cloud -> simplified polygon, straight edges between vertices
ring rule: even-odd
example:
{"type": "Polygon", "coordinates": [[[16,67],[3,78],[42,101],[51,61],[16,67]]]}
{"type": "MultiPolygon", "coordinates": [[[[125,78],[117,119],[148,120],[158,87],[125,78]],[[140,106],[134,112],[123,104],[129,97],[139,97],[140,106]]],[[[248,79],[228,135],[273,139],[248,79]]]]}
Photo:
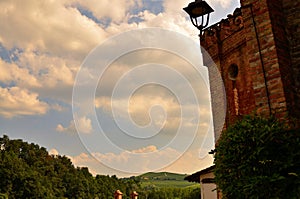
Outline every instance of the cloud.
{"type": "Polygon", "coordinates": [[[77,133],[82,133],[87,134],[91,133],[93,129],[92,127],[92,123],[90,119],[86,117],[81,117],[83,118],[79,118],[76,124],[76,126],[74,120],[70,121],[69,126],[65,127],[61,124],[58,124],[56,127],[56,131],[60,132],[73,134],[79,132],[77,133]]]}
{"type": "Polygon", "coordinates": [[[130,151],[133,153],[147,153],[156,152],[157,151],[157,147],[153,145],[149,145],[149,146],[142,148],[130,151]]]}
{"type": "Polygon", "coordinates": [[[108,18],[117,23],[124,22],[124,20],[128,19],[128,14],[130,10],[134,7],[137,8],[142,6],[142,1],[140,0],[125,0],[121,1],[117,0],[101,0],[101,4],[98,0],[88,0],[90,1],[82,0],[73,0],[72,3],[74,5],[79,5],[88,10],[92,12],[94,16],[95,17],[99,20],[106,18],[108,18]]]}
{"type": "Polygon", "coordinates": [[[82,59],[89,50],[106,37],[106,32],[92,20],[87,17],[82,15],[76,8],[69,6],[65,3],[67,1],[43,1],[29,0],[25,3],[21,0],[14,0],[12,1],[0,1],[0,24],[1,28],[0,41],[6,48],[10,49],[13,47],[17,47],[23,49],[35,50],[61,56],[70,56],[74,58],[82,59]]]}
{"type": "Polygon", "coordinates": [[[72,87],[74,82],[74,78],[79,67],[80,63],[76,63],[75,61],[61,58],[44,54],[38,54],[32,51],[26,51],[21,53],[15,54],[18,58],[18,60],[14,62],[9,63],[1,59],[0,60],[0,81],[6,84],[15,84],[21,87],[30,89],[39,90],[42,86],[42,90],[48,89],[57,89],[57,86],[67,86],[72,87]]]}
{"type": "Polygon", "coordinates": [[[82,165],[87,165],[85,166],[93,165],[92,168],[93,170],[97,170],[96,166],[100,164],[105,165],[111,169],[116,169],[115,170],[131,173],[137,173],[135,172],[141,173],[157,169],[158,166],[160,168],[163,163],[171,162],[180,153],[173,149],[168,148],[163,151],[158,151],[155,146],[151,145],[144,148],[134,150],[130,151],[125,151],[118,154],[112,153],[106,153],[94,152],[89,155],[85,153],[79,155],[71,158],[74,164],[79,166],[82,165]],[[149,153],[152,154],[149,157],[149,153]]]}
{"type": "MultiPolygon", "coordinates": [[[[72,88],[76,73],[83,59],[89,51],[99,43],[114,34],[120,33],[127,30],[144,27],[161,27],[184,33],[188,36],[193,27],[186,23],[185,15],[176,13],[176,7],[171,7],[172,3],[165,3],[170,5],[165,5],[165,12],[157,15],[147,11],[142,11],[136,15],[144,21],[139,23],[128,23],[129,18],[135,15],[130,14],[133,8],[142,8],[142,0],[126,0],[121,2],[117,0],[105,0],[100,2],[95,0],[89,1],[80,0],[62,1],[49,1],[41,2],[30,0],[25,4],[18,0],[0,1],[0,24],[1,28],[0,39],[0,43],[8,50],[14,48],[18,49],[14,55],[16,58],[13,63],[0,63],[1,72],[0,81],[7,83],[11,82],[16,84],[16,86],[33,91],[43,98],[49,98],[60,101],[71,103],[72,88]],[[99,20],[109,18],[112,20],[108,27],[103,28],[92,19],[85,16],[79,11],[80,7],[89,11],[99,20]],[[114,7],[114,12],[111,11],[108,7],[114,7]]],[[[123,68],[116,74],[122,74],[123,68]]]]}
{"type": "MultiPolygon", "coordinates": [[[[189,18],[188,20],[186,13],[181,9],[186,6],[187,6],[190,1],[188,0],[180,1],[182,0],[177,0],[173,1],[169,0],[166,0],[162,2],[163,7],[162,12],[154,13],[147,9],[143,9],[139,12],[135,14],[131,14],[126,17],[124,23],[116,23],[112,22],[105,30],[110,34],[118,34],[122,32],[138,28],[156,27],[160,27],[166,29],[180,33],[189,37],[197,42],[199,42],[197,34],[199,33],[195,29],[190,23],[189,18]],[[137,20],[132,20],[135,22],[127,23],[131,19],[139,19],[137,20]]],[[[150,2],[147,4],[154,4],[154,2],[150,2]]],[[[164,42],[166,41],[161,41],[164,42]]]]}
{"type": "Polygon", "coordinates": [[[190,150],[182,154],[182,156],[177,159],[177,158],[181,153],[172,148],[168,148],[163,151],[159,151],[153,144],[148,146],[130,151],[126,151],[118,154],[112,153],[104,153],[94,152],[90,154],[82,153],[77,156],[70,157],[75,166],[88,166],[94,173],[92,174],[104,174],[114,172],[114,174],[118,174],[120,176],[124,176],[135,175],[151,171],[166,171],[178,173],[192,173],[209,166],[212,165],[213,157],[208,155],[203,158],[199,158],[199,150],[190,150]],[[123,169],[123,172],[112,167],[109,168],[109,165],[123,165],[117,167],[123,169]],[[161,168],[161,162],[170,163],[165,165],[165,167],[161,168]],[[103,163],[109,163],[108,167],[103,165],[103,163]],[[131,171],[138,171],[137,173],[131,171]]]}
{"type": "Polygon", "coordinates": [[[25,69],[30,70],[31,73],[39,83],[43,85],[43,88],[54,88],[58,86],[72,86],[74,82],[74,78],[77,71],[79,67],[80,63],[66,58],[62,58],[41,53],[37,53],[33,51],[25,51],[18,54],[18,59],[17,63],[19,67],[25,69]]]}
{"type": "Polygon", "coordinates": [[[0,87],[0,115],[7,118],[11,118],[17,116],[35,115],[38,114],[45,114],[49,108],[48,104],[42,101],[38,98],[38,94],[28,91],[28,90],[17,87],[3,88],[0,87]]]}
{"type": "Polygon", "coordinates": [[[167,95],[159,89],[156,89],[156,94],[151,93],[151,91],[147,90],[137,95],[133,95],[130,99],[113,99],[106,97],[99,97],[95,99],[95,107],[107,113],[112,117],[117,117],[127,121],[141,127],[145,127],[149,125],[154,125],[155,127],[160,129],[163,128],[165,132],[173,134],[177,131],[180,125],[189,129],[192,129],[197,126],[202,127],[198,130],[204,131],[208,129],[208,123],[210,122],[211,116],[209,109],[206,105],[201,105],[185,103],[186,104],[179,104],[177,100],[172,96],[167,95]],[[199,116],[199,124],[194,114],[195,110],[198,110],[199,116]],[[184,109],[186,113],[184,118],[181,114],[182,109],[184,109]],[[114,110],[114,115],[112,112],[112,105],[114,110]]]}
{"type": "Polygon", "coordinates": [[[85,133],[87,134],[92,132],[92,124],[90,119],[86,117],[81,117],[83,118],[79,118],[78,122],[76,123],[76,127],[79,132],[81,133],[85,133]]]}
{"type": "Polygon", "coordinates": [[[186,173],[190,174],[198,171],[212,165],[213,163],[213,159],[212,155],[210,155],[206,154],[206,156],[202,158],[199,157],[199,151],[197,150],[190,150],[186,152],[185,152],[180,158],[170,165],[169,165],[161,171],[167,171],[171,172],[180,173],[186,174],[186,173]]]}
{"type": "Polygon", "coordinates": [[[177,13],[173,12],[166,12],[155,14],[147,10],[145,10],[135,15],[130,16],[133,18],[139,18],[142,22],[126,24],[128,23],[124,23],[120,24],[113,23],[108,27],[106,29],[107,32],[111,34],[116,34],[121,32],[125,30],[130,30],[138,28],[156,27],[160,27],[166,29],[180,33],[187,36],[191,37],[191,39],[195,38],[195,42],[196,40],[198,43],[198,38],[193,26],[191,26],[189,21],[186,19],[186,15],[182,12],[182,14],[178,13],[178,9],[177,8],[177,13]]]}
{"type": "Polygon", "coordinates": [[[182,11],[182,8],[187,6],[191,1],[189,0],[165,0],[164,2],[163,0],[164,12],[178,12],[178,9],[181,9],[182,11]]]}
{"type": "MultiPolygon", "coordinates": [[[[50,108],[59,111],[66,110],[60,101],[71,104],[72,88],[76,74],[83,59],[95,46],[109,37],[132,29],[148,27],[160,27],[184,34],[198,42],[198,33],[190,23],[181,8],[189,4],[188,0],[163,1],[164,11],[156,14],[144,9],[137,13],[131,9],[142,8],[142,0],[92,0],[88,1],[84,0],[41,1],[29,0],[25,3],[20,0],[12,0],[10,1],[0,1],[0,44],[15,57],[10,64],[0,59],[0,81],[6,85],[16,85],[10,88],[0,88],[0,115],[7,118],[30,115],[45,114],[50,108]],[[138,20],[128,23],[135,16],[138,20]],[[109,22],[105,25],[101,24],[103,20],[109,22]],[[47,99],[49,105],[40,99],[47,99]],[[85,10],[88,14],[94,17],[84,15],[85,10]]],[[[170,132],[177,127],[181,119],[186,126],[194,126],[195,122],[192,117],[181,118],[178,114],[180,106],[174,99],[162,91],[154,95],[148,90],[131,97],[129,111],[133,121],[140,125],[147,125],[152,118],[157,126],[164,125],[170,132]],[[151,117],[151,111],[153,111],[155,117],[151,117]],[[165,112],[168,117],[165,121],[165,112]],[[163,107],[157,109],[157,105],[163,107]]],[[[129,151],[118,153],[104,153],[94,152],[92,156],[85,153],[72,157],[73,162],[78,166],[91,166],[92,173],[101,172],[98,161],[92,157],[94,156],[104,161],[125,165],[134,162],[133,169],[140,167],[144,171],[155,168],[158,161],[166,161],[171,160],[180,153],[174,149],[168,148],[164,151],[159,151],[156,146],[150,145],[129,151]],[[136,154],[147,156],[148,152],[156,154],[149,159],[138,159],[136,154]]],[[[147,51],[142,57],[129,58],[129,64],[119,64],[119,67],[112,67],[104,82],[101,95],[98,95],[95,104],[97,108],[101,108],[107,111],[111,111],[109,93],[112,89],[114,81],[130,69],[131,64],[130,60],[149,61],[149,57],[158,63],[167,64],[173,63],[183,70],[188,71],[184,66],[173,57],[162,56],[154,53],[149,55],[147,51]]],[[[82,133],[87,134],[93,132],[92,120],[87,117],[81,117],[76,124],[77,129],[82,133]]],[[[56,131],[64,133],[76,133],[74,120],[66,124],[57,122],[56,131]]],[[[189,168],[186,161],[195,166],[192,154],[187,153],[187,158],[171,168],[175,171],[179,169],[189,168]]],[[[125,114],[122,104],[129,102],[125,99],[118,98],[120,114],[125,114]]],[[[206,113],[205,104],[201,102],[200,111],[206,118],[210,116],[206,113]]],[[[194,110],[200,107],[190,104],[187,110],[194,110]]],[[[206,127],[207,123],[201,123],[200,127],[206,127]]],[[[53,154],[57,153],[57,149],[52,149],[53,154]]],[[[202,87],[195,89],[202,92],[202,87]]],[[[157,72],[157,76],[164,76],[157,72]]],[[[167,42],[165,39],[158,42],[167,42]]]]}
{"type": "Polygon", "coordinates": [[[95,103],[95,107],[103,109],[110,112],[112,111],[111,107],[113,103],[115,111],[118,115],[124,118],[127,118],[127,112],[133,120],[137,125],[144,126],[148,125],[151,121],[156,123],[156,125],[160,126],[163,119],[165,119],[165,113],[170,117],[178,116],[180,111],[180,107],[178,103],[171,98],[165,98],[157,96],[149,96],[149,93],[145,92],[144,95],[132,96],[129,100],[125,99],[113,99],[113,102],[108,97],[104,97],[96,98],[95,103]],[[156,106],[162,108],[159,110],[154,110],[156,106]],[[149,114],[154,111],[151,115],[149,114]]]}
{"type": "Polygon", "coordinates": [[[55,110],[59,112],[63,111],[66,109],[64,107],[56,103],[57,104],[52,104],[51,107],[51,109],[55,110]]]}
{"type": "Polygon", "coordinates": [[[215,6],[220,5],[223,9],[224,7],[224,9],[229,7],[232,3],[236,1],[237,0],[207,0],[208,4],[212,6],[215,6]]]}
{"type": "Polygon", "coordinates": [[[0,82],[2,82],[6,84],[15,84],[24,86],[35,87],[40,87],[41,85],[35,77],[31,74],[27,68],[21,68],[17,65],[13,63],[9,63],[4,61],[5,60],[0,59],[0,82]]]}
{"type": "Polygon", "coordinates": [[[22,51],[13,55],[19,58],[15,61],[10,63],[0,59],[0,82],[4,83],[4,85],[14,85],[21,88],[30,90],[38,93],[40,97],[44,99],[46,98],[65,102],[70,104],[72,96],[72,89],[76,73],[80,65],[80,62],[70,59],[57,57],[31,51],[22,51]]]}
{"type": "Polygon", "coordinates": [[[49,154],[52,155],[56,156],[60,154],[59,153],[56,149],[53,148],[49,150],[49,154]]]}
{"type": "Polygon", "coordinates": [[[88,169],[91,173],[91,174],[95,176],[98,174],[103,174],[105,171],[110,174],[111,170],[108,170],[105,166],[100,164],[96,159],[85,153],[82,153],[76,156],[67,156],[72,162],[76,167],[88,167],[88,169]]]}
{"type": "Polygon", "coordinates": [[[0,43],[12,58],[11,63],[6,63],[0,59],[0,81],[7,85],[14,85],[21,88],[33,91],[43,98],[71,103],[72,88],[76,73],[82,61],[89,51],[108,36],[104,29],[99,26],[96,22],[80,13],[76,7],[70,6],[69,1],[40,1],[30,0],[25,3],[19,0],[13,0],[11,1],[0,1],[0,24],[1,28],[0,35],[0,43]]]}
{"type": "MultiPolygon", "coordinates": [[[[140,50],[129,53],[119,58],[107,68],[101,77],[96,93],[96,98],[93,103],[98,110],[110,114],[111,117],[117,117],[124,121],[126,120],[136,126],[140,126],[144,127],[151,125],[157,129],[162,127],[169,132],[176,132],[180,124],[184,126],[194,127],[198,125],[197,116],[200,117],[200,123],[207,122],[210,120],[209,104],[209,89],[205,83],[206,71],[198,71],[182,57],[157,49],[140,50]],[[161,65],[165,65],[171,73],[162,72],[161,65]],[[191,90],[197,95],[198,101],[193,100],[191,90]],[[160,79],[165,82],[164,86],[156,84],[160,79]],[[181,77],[185,77],[189,84],[182,81],[181,77]],[[147,67],[143,67],[145,63],[152,63],[147,67]],[[184,116],[180,115],[182,110],[185,110],[184,116]],[[196,110],[200,115],[195,116],[196,110]],[[178,75],[171,75],[176,71],[178,75]],[[162,64],[157,66],[155,63],[162,64]],[[179,104],[178,97],[181,100],[179,104]]],[[[82,109],[87,110],[87,108],[82,109]]]]}

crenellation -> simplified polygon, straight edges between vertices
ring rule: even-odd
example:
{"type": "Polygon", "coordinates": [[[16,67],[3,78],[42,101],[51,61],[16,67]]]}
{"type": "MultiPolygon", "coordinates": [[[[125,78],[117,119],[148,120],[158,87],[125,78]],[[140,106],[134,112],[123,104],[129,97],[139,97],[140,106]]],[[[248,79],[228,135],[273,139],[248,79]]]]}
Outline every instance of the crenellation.
{"type": "Polygon", "coordinates": [[[241,9],[237,8],[232,15],[228,15],[228,18],[224,19],[223,18],[220,22],[213,25],[203,30],[202,36],[201,34],[200,36],[202,45],[207,47],[211,46],[212,42],[218,42],[218,40],[224,40],[231,36],[234,32],[241,30],[244,27],[243,18],[241,15],[241,9]]]}

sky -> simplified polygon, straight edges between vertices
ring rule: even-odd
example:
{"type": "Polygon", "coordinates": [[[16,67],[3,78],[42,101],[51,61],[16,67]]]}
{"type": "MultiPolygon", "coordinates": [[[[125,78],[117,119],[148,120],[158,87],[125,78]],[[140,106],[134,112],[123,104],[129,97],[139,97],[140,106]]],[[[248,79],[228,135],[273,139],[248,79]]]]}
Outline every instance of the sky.
{"type": "MultiPolygon", "coordinates": [[[[150,171],[165,171],[190,174],[211,165],[212,158],[207,152],[211,150],[214,142],[211,116],[209,87],[207,70],[202,64],[197,28],[193,27],[186,13],[182,10],[190,1],[180,0],[29,0],[25,2],[20,0],[0,0],[0,136],[7,135],[12,139],[19,139],[45,147],[54,155],[65,155],[70,158],[75,166],[87,166],[92,174],[115,175],[121,177],[139,174],[150,171]]],[[[216,12],[211,14],[210,24],[216,23],[239,7],[239,0],[206,0],[216,12]]]]}

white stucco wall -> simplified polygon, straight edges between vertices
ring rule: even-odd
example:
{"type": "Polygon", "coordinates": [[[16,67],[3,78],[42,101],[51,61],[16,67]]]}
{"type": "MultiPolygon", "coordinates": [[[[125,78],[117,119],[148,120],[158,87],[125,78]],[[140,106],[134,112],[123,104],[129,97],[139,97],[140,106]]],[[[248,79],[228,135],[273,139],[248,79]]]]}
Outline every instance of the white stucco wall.
{"type": "Polygon", "coordinates": [[[217,195],[216,184],[214,183],[202,183],[202,180],[206,178],[214,178],[214,174],[212,173],[206,173],[208,174],[204,174],[200,176],[201,194],[201,199],[217,199],[217,195]]]}

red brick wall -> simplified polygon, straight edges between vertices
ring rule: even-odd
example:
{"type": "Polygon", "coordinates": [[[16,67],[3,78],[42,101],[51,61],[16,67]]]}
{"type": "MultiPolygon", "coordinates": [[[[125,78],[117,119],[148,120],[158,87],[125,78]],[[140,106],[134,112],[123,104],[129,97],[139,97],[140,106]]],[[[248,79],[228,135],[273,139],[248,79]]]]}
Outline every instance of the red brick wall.
{"type": "Polygon", "coordinates": [[[208,67],[211,86],[212,104],[213,115],[216,129],[220,132],[220,122],[223,109],[222,106],[222,85],[216,81],[221,77],[225,87],[227,101],[225,104],[227,108],[226,125],[229,125],[237,119],[240,115],[249,114],[253,112],[265,115],[273,114],[279,119],[288,120],[293,117],[299,120],[300,106],[300,24],[300,2],[292,0],[241,0],[241,10],[236,10],[234,14],[216,24],[211,26],[205,30],[201,36],[201,45],[208,53],[212,57],[212,61],[204,56],[204,64],[208,67]],[[233,64],[238,66],[238,74],[235,80],[228,78],[228,68],[233,64]],[[238,115],[236,110],[238,103],[238,115]],[[236,92],[232,91],[236,88],[236,92]]]}
{"type": "MultiPolygon", "coordinates": [[[[224,20],[217,24],[212,26],[204,32],[204,33],[201,37],[201,46],[206,49],[216,65],[215,67],[212,62],[204,57],[204,64],[208,66],[211,88],[212,102],[212,106],[214,121],[222,119],[221,114],[223,110],[220,108],[224,102],[222,98],[226,97],[227,101],[226,104],[226,125],[229,125],[236,120],[239,115],[250,114],[255,109],[254,92],[252,86],[252,76],[250,75],[248,58],[245,31],[243,20],[241,17],[241,13],[237,10],[234,15],[230,15],[228,19],[224,20]],[[230,79],[228,71],[232,64],[238,65],[238,74],[235,80],[230,79]],[[226,96],[222,96],[222,84],[215,83],[218,78],[222,78],[226,94],[226,96]],[[238,114],[236,111],[236,100],[234,100],[234,88],[237,88],[238,104],[238,114]]],[[[219,126],[218,130],[223,130],[219,126]]]]}
{"type": "MultiPolygon", "coordinates": [[[[265,83],[261,79],[261,72],[259,72],[259,67],[264,66],[270,105],[272,114],[278,118],[284,120],[291,120],[291,118],[297,119],[299,123],[300,114],[299,95],[299,60],[300,54],[299,31],[300,5],[299,1],[289,0],[241,0],[241,5],[244,6],[252,4],[253,13],[257,29],[258,37],[261,47],[262,57],[263,63],[257,59],[255,45],[256,41],[252,37],[255,33],[253,28],[248,28],[248,38],[249,54],[253,54],[256,58],[250,59],[250,66],[255,68],[256,75],[258,73],[260,78],[253,80],[255,86],[265,83]]],[[[264,97],[263,90],[258,88],[255,92],[256,105],[259,113],[265,113],[267,108],[264,102],[266,101],[264,97]]],[[[249,27],[252,22],[245,19],[245,27],[249,27]]]]}
{"type": "Polygon", "coordinates": [[[247,7],[243,10],[243,14],[245,21],[245,28],[247,40],[247,47],[249,59],[249,69],[253,78],[253,84],[255,103],[257,113],[267,115],[271,112],[277,114],[278,114],[278,110],[285,111],[285,100],[280,74],[277,56],[271,23],[266,0],[242,0],[240,5],[245,6],[252,5],[252,7],[247,7]],[[280,104],[274,101],[278,99],[282,100],[280,104]],[[251,14],[251,8],[253,12],[251,14]]]}
{"type": "Polygon", "coordinates": [[[286,91],[291,93],[291,102],[289,103],[290,107],[289,108],[292,118],[297,120],[299,126],[300,121],[299,117],[300,113],[300,1],[288,0],[283,0],[282,3],[283,9],[284,13],[285,21],[284,19],[285,25],[285,31],[287,39],[286,40],[289,46],[290,64],[290,68],[289,72],[291,72],[290,79],[291,77],[290,83],[291,81],[290,89],[286,91]]]}

